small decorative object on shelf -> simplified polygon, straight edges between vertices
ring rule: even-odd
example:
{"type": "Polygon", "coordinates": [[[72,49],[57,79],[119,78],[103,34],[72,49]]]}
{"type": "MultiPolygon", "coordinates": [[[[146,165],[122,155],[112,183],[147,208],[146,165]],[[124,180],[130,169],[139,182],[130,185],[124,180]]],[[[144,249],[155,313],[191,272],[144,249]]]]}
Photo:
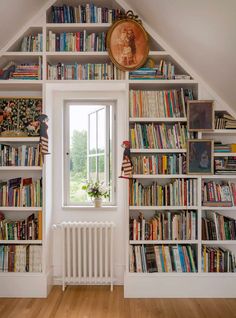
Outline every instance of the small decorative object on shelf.
{"type": "Polygon", "coordinates": [[[148,55],[149,51],[148,36],[144,28],[140,19],[138,19],[138,16],[133,14],[133,13],[130,9],[126,14],[122,14],[119,16],[117,21],[113,23],[107,34],[107,45],[108,53],[112,61],[116,66],[122,70],[127,71],[131,71],[139,68],[146,62],[148,55]]]}
{"type": "Polygon", "coordinates": [[[106,187],[103,182],[102,182],[90,180],[89,181],[85,181],[87,182],[82,186],[82,189],[86,191],[89,197],[93,200],[94,204],[94,207],[97,208],[102,206],[102,198],[108,198],[110,193],[109,192],[109,188],[106,187]]]}
{"type": "Polygon", "coordinates": [[[193,100],[187,102],[188,128],[189,131],[213,131],[214,129],[214,102],[210,100],[193,100]]]}
{"type": "Polygon", "coordinates": [[[126,179],[132,178],[133,170],[133,165],[131,160],[130,149],[130,142],[128,141],[123,141],[122,145],[121,145],[124,149],[122,165],[121,170],[121,174],[120,178],[128,178],[126,179]]]}
{"type": "Polygon", "coordinates": [[[187,173],[190,174],[213,174],[213,140],[188,140],[187,155],[187,173]]]}

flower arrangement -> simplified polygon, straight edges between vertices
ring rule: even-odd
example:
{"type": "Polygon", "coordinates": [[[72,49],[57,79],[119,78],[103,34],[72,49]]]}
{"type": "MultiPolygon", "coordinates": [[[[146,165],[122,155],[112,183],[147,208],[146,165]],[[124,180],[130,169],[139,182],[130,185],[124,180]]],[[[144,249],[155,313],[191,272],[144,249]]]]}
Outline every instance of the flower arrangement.
{"type": "Polygon", "coordinates": [[[85,185],[82,186],[82,189],[86,191],[90,198],[91,197],[93,199],[98,199],[105,198],[109,197],[109,188],[105,187],[103,182],[96,181],[90,180],[91,181],[86,181],[85,185]]]}

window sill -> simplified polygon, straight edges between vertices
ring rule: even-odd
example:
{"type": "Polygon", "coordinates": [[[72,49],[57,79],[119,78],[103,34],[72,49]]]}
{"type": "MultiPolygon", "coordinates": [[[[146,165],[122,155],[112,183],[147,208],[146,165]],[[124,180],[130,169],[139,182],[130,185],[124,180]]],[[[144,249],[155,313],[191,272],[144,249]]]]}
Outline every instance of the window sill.
{"type": "Polygon", "coordinates": [[[76,210],[83,211],[81,210],[88,211],[106,211],[115,210],[119,207],[116,205],[108,206],[104,206],[97,208],[96,208],[93,206],[64,206],[63,204],[62,209],[67,210],[76,210]]]}

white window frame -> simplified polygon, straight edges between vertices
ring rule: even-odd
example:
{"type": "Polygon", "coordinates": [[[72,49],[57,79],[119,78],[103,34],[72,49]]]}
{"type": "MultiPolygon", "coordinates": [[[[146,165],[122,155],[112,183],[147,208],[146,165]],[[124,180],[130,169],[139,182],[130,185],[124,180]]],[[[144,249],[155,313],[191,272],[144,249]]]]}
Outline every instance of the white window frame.
{"type": "MultiPolygon", "coordinates": [[[[108,153],[109,141],[109,136],[110,135],[106,134],[106,142],[105,161],[106,165],[105,170],[109,172],[109,155],[111,154],[112,161],[111,164],[112,177],[111,180],[111,201],[102,203],[105,206],[116,206],[116,156],[115,152],[116,146],[116,103],[114,100],[88,99],[87,100],[81,99],[74,100],[64,100],[64,110],[63,137],[64,141],[63,152],[63,165],[64,175],[63,196],[64,206],[72,207],[73,206],[93,206],[92,202],[79,202],[75,203],[70,201],[70,147],[69,132],[70,128],[69,119],[69,105],[92,105],[111,106],[112,110],[112,117],[108,118],[108,113],[106,110],[106,125],[109,123],[111,126],[110,118],[112,122],[112,128],[111,137],[112,135],[111,149],[108,153]]],[[[89,148],[89,134],[88,136],[87,142],[89,148]]],[[[89,153],[87,159],[89,161],[89,153]]],[[[88,168],[88,162],[87,165],[88,168]]]]}

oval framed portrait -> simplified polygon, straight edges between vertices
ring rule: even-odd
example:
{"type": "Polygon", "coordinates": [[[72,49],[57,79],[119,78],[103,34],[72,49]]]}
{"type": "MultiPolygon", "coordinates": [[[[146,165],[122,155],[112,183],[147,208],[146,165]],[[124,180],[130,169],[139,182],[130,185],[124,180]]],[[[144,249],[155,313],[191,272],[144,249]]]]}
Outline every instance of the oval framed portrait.
{"type": "Polygon", "coordinates": [[[148,36],[145,30],[141,24],[135,20],[127,18],[115,22],[108,31],[107,38],[107,47],[108,53],[113,63],[120,69],[124,71],[131,71],[140,68],[146,61],[148,56],[149,50],[149,45],[148,36]]]}

